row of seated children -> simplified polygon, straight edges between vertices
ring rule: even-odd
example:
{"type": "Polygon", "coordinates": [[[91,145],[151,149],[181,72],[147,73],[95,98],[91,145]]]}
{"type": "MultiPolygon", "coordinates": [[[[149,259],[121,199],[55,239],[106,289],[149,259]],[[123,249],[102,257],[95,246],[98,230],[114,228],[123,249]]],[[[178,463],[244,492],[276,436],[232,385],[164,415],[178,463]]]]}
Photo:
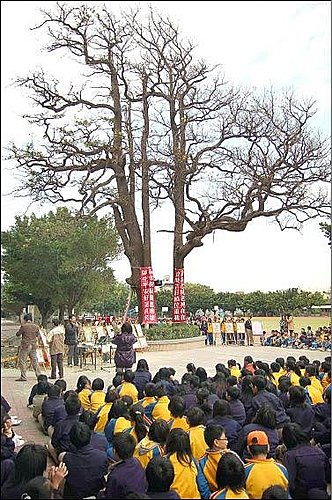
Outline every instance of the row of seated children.
{"type": "MultiPolygon", "coordinates": [[[[290,481],[290,490],[298,498],[296,487],[301,486],[300,493],[306,493],[317,485],[325,492],[327,478],[326,465],[327,457],[321,449],[310,444],[313,429],[308,429],[302,437],[297,431],[303,432],[296,421],[289,424],[291,417],[296,420],[308,409],[323,416],[320,434],[324,435],[324,419],[330,406],[329,372],[325,378],[324,401],[313,406],[306,398],[298,403],[299,397],[303,399],[304,389],[297,385],[296,365],[293,359],[286,360],[287,377],[280,373],[282,362],[279,358],[279,381],[284,376],[289,382],[287,415],[287,398],[283,390],[279,396],[266,390],[269,378],[256,370],[264,371],[264,365],[247,357],[244,368],[240,371],[231,359],[227,368],[220,364],[216,365],[216,375],[209,381],[204,369],[196,369],[192,366],[177,385],[165,368],[161,369],[155,377],[156,384],[147,383],[143,399],[136,404],[137,390],[133,383],[133,374],[130,370],[124,374],[124,380],[117,374],[105,396],[106,400],[94,414],[91,410],[91,389],[89,380],[83,376],[79,378],[76,391],[66,391],[64,409],[67,416],[55,423],[52,435],[53,455],[57,461],[64,462],[69,471],[65,480],[64,498],[81,498],[90,494],[109,495],[114,496],[114,492],[109,493],[109,484],[118,484],[115,472],[125,467],[117,446],[118,436],[129,436],[134,444],[132,465],[138,461],[144,470],[153,457],[166,455],[171,459],[173,450],[174,479],[171,488],[182,498],[207,498],[219,491],[216,476],[219,460],[213,459],[215,445],[223,450],[224,454],[229,452],[243,465],[242,460],[253,460],[251,450],[246,447],[251,443],[249,436],[256,432],[257,446],[268,446],[267,460],[273,464],[277,455],[276,449],[281,442],[287,449],[283,459],[290,469],[292,461],[287,458],[293,448],[307,447],[301,457],[311,457],[306,466],[311,466],[311,474],[302,466],[302,479],[298,480],[297,471],[292,470],[290,481]],[[231,400],[236,402],[233,408],[239,408],[238,403],[242,403],[246,415],[231,415],[231,400]],[[102,491],[102,478],[108,470],[108,461],[112,463],[106,486],[106,493],[102,491]],[[76,423],[80,423],[80,433],[86,436],[82,446],[75,433],[76,423]],[[184,475],[183,466],[191,478],[183,483],[178,479],[184,475]],[[286,428],[293,437],[292,443],[284,436],[286,428]],[[295,402],[300,405],[297,412],[292,393],[298,392],[295,402]],[[242,448],[238,445],[237,435],[241,435],[242,448]],[[243,399],[230,397],[240,393],[243,399]],[[211,463],[213,480],[206,471],[211,469],[211,463]],[[98,476],[98,480],[92,486],[93,478],[98,476]],[[83,469],[90,470],[89,474],[82,473],[83,469]],[[228,442],[228,448],[220,446],[228,442]],[[208,411],[213,400],[212,411],[208,411]],[[278,402],[280,398],[284,409],[278,402]],[[271,455],[272,444],[275,448],[271,455]],[[250,414],[249,423],[245,423],[250,414]],[[193,460],[187,460],[192,454],[193,460]],[[104,459],[106,453],[106,469],[104,459]]],[[[304,364],[304,374],[311,376],[323,387],[319,379],[312,375],[312,365],[304,364]]],[[[282,483],[263,484],[258,495],[263,495],[262,487],[279,485],[286,491],[284,478],[282,483]]],[[[245,482],[246,491],[251,494],[249,482],[245,482]]],[[[15,498],[6,489],[7,498],[15,498]]],[[[123,478],[134,476],[127,471],[123,478]]],[[[249,474],[254,486],[258,483],[249,474]]],[[[288,474],[279,468],[285,478],[288,474]]],[[[94,392],[103,391],[97,388],[94,392]]]]}

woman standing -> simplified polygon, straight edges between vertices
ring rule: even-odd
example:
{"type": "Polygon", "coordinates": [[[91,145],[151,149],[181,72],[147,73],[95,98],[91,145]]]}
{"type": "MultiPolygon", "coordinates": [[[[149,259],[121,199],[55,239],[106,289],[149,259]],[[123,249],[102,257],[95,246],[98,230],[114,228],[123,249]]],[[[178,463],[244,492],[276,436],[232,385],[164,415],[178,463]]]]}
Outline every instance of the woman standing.
{"type": "Polygon", "coordinates": [[[135,361],[135,352],[133,346],[137,340],[132,330],[132,325],[129,323],[124,323],[121,327],[121,331],[110,341],[117,346],[114,358],[115,363],[117,371],[123,371],[123,369],[127,369],[132,368],[135,361]]]}

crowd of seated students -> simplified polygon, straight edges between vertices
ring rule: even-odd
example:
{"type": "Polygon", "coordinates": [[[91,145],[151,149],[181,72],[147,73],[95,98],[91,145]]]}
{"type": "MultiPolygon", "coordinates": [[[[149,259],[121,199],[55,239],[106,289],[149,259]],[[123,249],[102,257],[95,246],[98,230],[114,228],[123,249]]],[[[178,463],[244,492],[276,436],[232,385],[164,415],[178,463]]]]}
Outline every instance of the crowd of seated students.
{"type": "Polygon", "coordinates": [[[174,368],[161,367],[152,377],[146,359],[138,362],[139,370],[116,373],[111,385],[105,389],[105,382],[100,377],[91,381],[84,374],[78,378],[76,388],[68,390],[65,380],[58,380],[51,384],[41,375],[32,390],[27,403],[33,407],[32,417],[49,438],[48,446],[27,443],[17,451],[9,414],[10,406],[3,397],[1,408],[1,499],[56,498],[72,499],[91,498],[271,498],[329,498],[331,447],[331,358],[310,361],[306,356],[278,358],[271,364],[246,356],[241,364],[231,358],[226,365],[217,363],[214,376],[209,377],[204,367],[196,367],[189,362],[182,377],[178,380],[174,368]],[[54,461],[54,466],[47,467],[48,457],[54,461]]]}
{"type": "Polygon", "coordinates": [[[261,339],[261,344],[264,346],[270,346],[286,348],[299,349],[321,350],[324,351],[331,350],[331,327],[329,326],[319,327],[314,333],[310,325],[306,329],[302,327],[300,332],[293,332],[291,336],[288,332],[284,332],[276,330],[271,330],[270,334],[264,333],[261,339]]]}

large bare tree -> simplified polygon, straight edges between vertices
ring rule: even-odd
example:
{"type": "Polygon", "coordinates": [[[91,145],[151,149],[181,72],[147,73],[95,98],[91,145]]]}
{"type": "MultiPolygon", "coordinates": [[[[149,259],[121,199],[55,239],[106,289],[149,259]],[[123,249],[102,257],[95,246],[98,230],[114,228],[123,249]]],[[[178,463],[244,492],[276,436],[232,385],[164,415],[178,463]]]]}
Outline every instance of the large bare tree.
{"type": "Polygon", "coordinates": [[[174,233],[173,268],[183,268],[186,256],[195,248],[203,245],[204,237],[217,229],[243,232],[248,223],[259,217],[275,218],[281,228],[294,227],[308,219],[329,213],[330,200],[323,184],[330,181],[329,144],[311,127],[316,107],[312,101],[301,102],[290,92],[279,96],[272,89],[262,93],[236,88],[225,81],[216,69],[195,57],[195,48],[192,43],[182,39],[178,29],[168,18],[163,18],[151,9],[143,20],[136,11],[116,16],[104,8],[58,6],[55,12],[44,12],[44,20],[38,29],[47,27],[50,40],[48,51],[65,51],[88,69],[81,87],[72,85],[65,90],[63,83],[47,77],[41,70],[17,81],[20,85],[31,89],[35,103],[41,111],[30,118],[31,122],[40,126],[44,133],[40,142],[21,147],[12,144],[11,155],[26,179],[26,191],[35,200],[45,198],[52,202],[71,203],[90,213],[111,208],[131,267],[131,276],[127,281],[138,291],[140,266],[151,266],[150,219],[150,205],[153,200],[157,206],[164,200],[174,206],[174,224],[164,230],[174,233]]]}

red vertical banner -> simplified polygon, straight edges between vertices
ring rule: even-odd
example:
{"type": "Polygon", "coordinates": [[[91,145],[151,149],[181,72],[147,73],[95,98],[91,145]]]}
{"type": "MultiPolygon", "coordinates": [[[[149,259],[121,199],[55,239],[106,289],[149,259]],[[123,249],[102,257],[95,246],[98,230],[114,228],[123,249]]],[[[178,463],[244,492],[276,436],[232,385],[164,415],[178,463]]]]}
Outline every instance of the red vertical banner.
{"type": "Polygon", "coordinates": [[[155,298],[155,288],[154,281],[153,272],[151,267],[140,267],[140,287],[141,295],[142,317],[142,324],[150,324],[157,323],[156,305],[155,298]]]}
{"type": "Polygon", "coordinates": [[[173,323],[181,323],[186,322],[185,298],[184,285],[184,268],[174,269],[173,290],[173,298],[172,319],[173,323]]]}

